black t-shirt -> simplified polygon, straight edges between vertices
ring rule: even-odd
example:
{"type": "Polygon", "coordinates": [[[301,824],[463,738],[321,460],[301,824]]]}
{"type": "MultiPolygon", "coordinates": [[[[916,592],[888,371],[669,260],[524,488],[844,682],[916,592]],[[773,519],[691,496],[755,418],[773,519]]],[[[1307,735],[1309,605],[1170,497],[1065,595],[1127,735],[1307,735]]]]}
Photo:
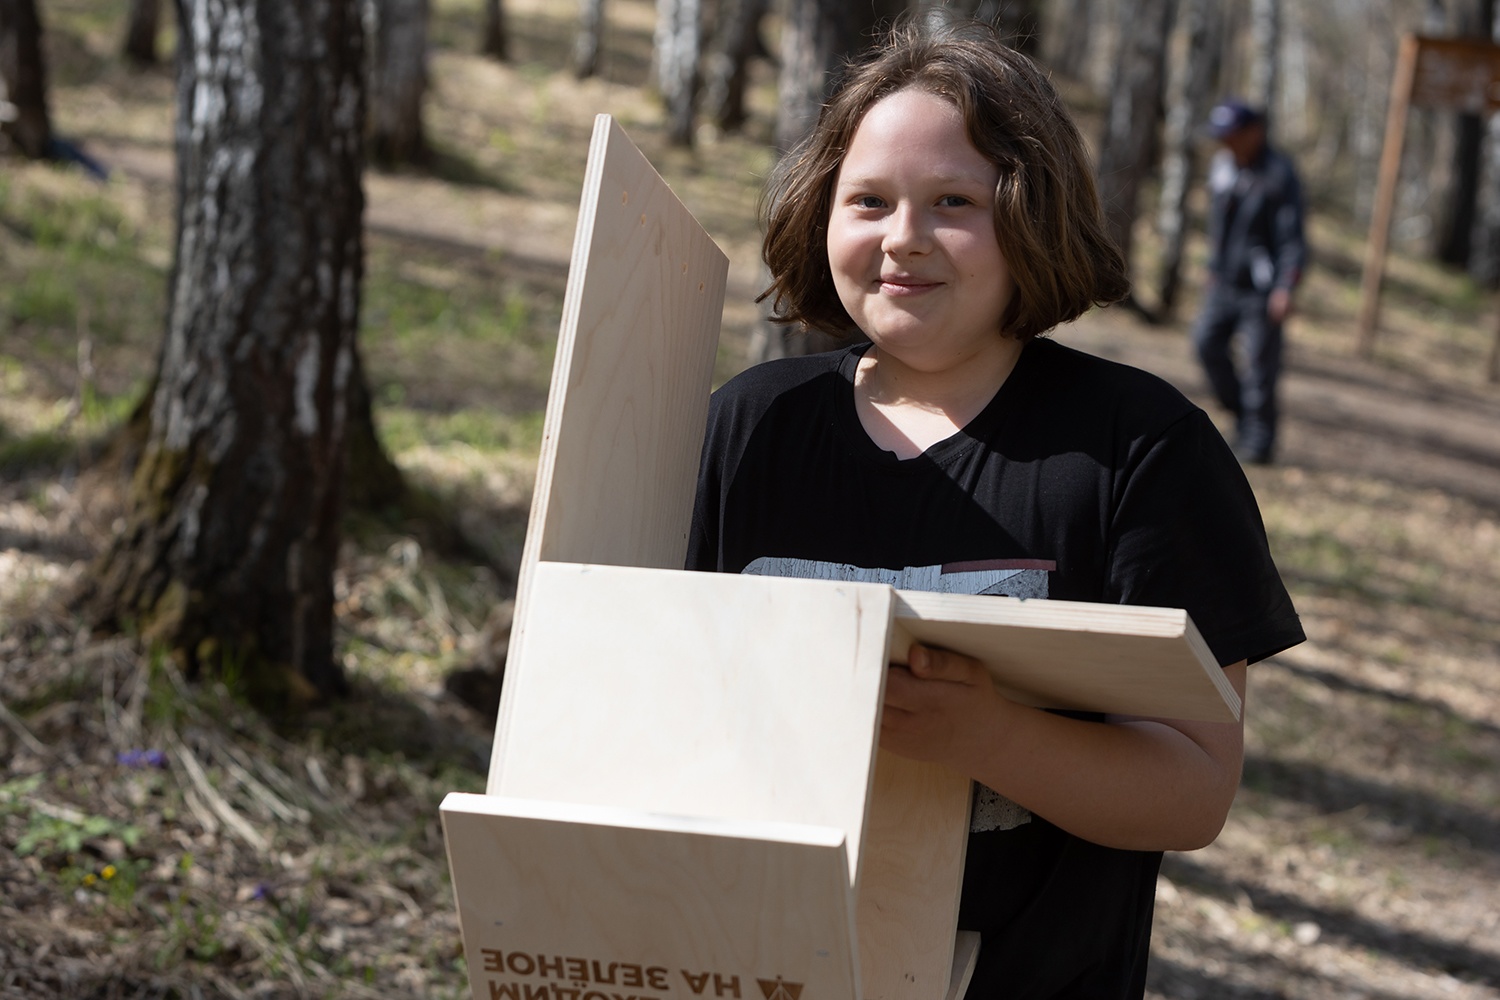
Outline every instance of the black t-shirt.
{"type": "MultiPolygon", "coordinates": [[[[1270,556],[1259,511],[1240,466],[1207,416],[1164,381],[1150,374],[1088,355],[1046,339],[1028,343],[1011,375],[984,410],[963,430],[908,461],[880,449],[862,429],[854,405],[853,378],[864,345],[837,352],[769,362],[744,372],[713,394],[687,562],[690,569],[879,581],[919,589],[1185,608],[1221,664],[1262,659],[1303,640],[1299,621],[1270,556]]],[[[1142,994],[1159,853],[1113,850],[1078,839],[983,787],[978,788],[966,865],[959,926],[981,932],[982,946],[969,997],[1138,997],[1142,994]]]]}

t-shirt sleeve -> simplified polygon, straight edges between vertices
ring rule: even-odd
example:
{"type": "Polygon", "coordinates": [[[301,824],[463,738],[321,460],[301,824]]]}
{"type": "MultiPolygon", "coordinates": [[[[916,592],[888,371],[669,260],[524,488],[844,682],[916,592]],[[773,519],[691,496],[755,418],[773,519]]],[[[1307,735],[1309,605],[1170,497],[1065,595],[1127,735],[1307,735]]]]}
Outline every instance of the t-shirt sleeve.
{"type": "Polygon", "coordinates": [[[1252,490],[1241,467],[1215,427],[1201,410],[1194,410],[1172,424],[1127,467],[1112,520],[1106,600],[1127,604],[1185,609],[1221,665],[1263,659],[1303,641],[1306,636],[1271,555],[1264,525],[1252,490]]]}

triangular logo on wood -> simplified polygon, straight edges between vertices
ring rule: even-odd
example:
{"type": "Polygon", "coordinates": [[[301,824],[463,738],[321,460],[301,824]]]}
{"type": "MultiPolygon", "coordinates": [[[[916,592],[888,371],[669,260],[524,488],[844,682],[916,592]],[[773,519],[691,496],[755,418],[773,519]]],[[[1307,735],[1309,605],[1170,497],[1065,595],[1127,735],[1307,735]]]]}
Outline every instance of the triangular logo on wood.
{"type": "Polygon", "coordinates": [[[775,980],[758,979],[757,981],[766,1000],[799,1000],[803,987],[803,983],[792,983],[783,981],[779,975],[775,980]]]}

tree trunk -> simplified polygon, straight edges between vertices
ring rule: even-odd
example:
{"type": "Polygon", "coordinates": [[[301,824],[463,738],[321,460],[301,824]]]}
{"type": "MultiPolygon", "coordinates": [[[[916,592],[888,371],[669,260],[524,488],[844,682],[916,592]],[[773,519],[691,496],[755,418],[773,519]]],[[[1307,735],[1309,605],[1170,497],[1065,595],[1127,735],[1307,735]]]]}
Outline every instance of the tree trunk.
{"type": "MultiPolygon", "coordinates": [[[[1471,238],[1469,273],[1478,282],[1486,288],[1494,289],[1500,286],[1500,199],[1495,190],[1496,185],[1493,178],[1500,177],[1500,115],[1491,115],[1485,131],[1482,173],[1491,181],[1481,187],[1480,204],[1471,238]]],[[[1491,39],[1500,43],[1500,21],[1490,23],[1491,39]]]]}
{"type": "Polygon", "coordinates": [[[1188,0],[1185,12],[1187,49],[1185,63],[1175,82],[1167,121],[1158,223],[1162,244],[1161,274],[1158,289],[1159,310],[1162,320],[1171,318],[1176,305],[1189,226],[1188,200],[1195,180],[1199,126],[1207,117],[1209,107],[1219,86],[1219,72],[1222,62],[1220,19],[1220,0],[1188,0]]]}
{"type": "Polygon", "coordinates": [[[509,46],[509,36],[501,0],[485,0],[484,9],[484,21],[479,52],[505,62],[508,58],[509,46]]]}
{"type": "Polygon", "coordinates": [[[741,128],[746,120],[745,99],[749,62],[760,49],[759,27],[766,10],[766,0],[720,0],[718,15],[718,28],[707,59],[704,96],[707,114],[722,131],[733,132],[741,128]]]}
{"type": "Polygon", "coordinates": [[[177,138],[179,209],[166,337],[159,357],[145,446],[132,478],[125,529],[95,565],[83,607],[99,626],[135,626],[146,640],[173,650],[193,672],[234,668],[252,698],[263,704],[340,693],[346,683],[332,652],[333,572],[338,552],[341,487],[363,265],[361,179],[365,74],[359,0],[181,0],[177,138]]]}
{"type": "Polygon", "coordinates": [[[1033,58],[1040,54],[1042,39],[1041,21],[1042,9],[1041,0],[977,0],[972,7],[972,16],[995,25],[1002,38],[1015,49],[1033,58]]]}
{"type": "Polygon", "coordinates": [[[1279,59],[1281,8],[1280,0],[1251,0],[1249,7],[1251,37],[1250,74],[1247,97],[1251,103],[1260,107],[1270,116],[1274,116],[1279,87],[1279,59]]]}
{"type": "Polygon", "coordinates": [[[698,65],[702,47],[701,38],[702,0],[657,0],[657,22],[655,40],[655,57],[658,87],[666,109],[668,141],[679,147],[690,147],[693,143],[694,120],[699,80],[698,65]]]}
{"type": "Polygon", "coordinates": [[[1162,118],[1166,69],[1167,44],[1175,14],[1176,0],[1145,0],[1121,7],[1121,32],[1098,166],[1099,186],[1107,231],[1117,243],[1129,268],[1132,257],[1134,225],[1138,216],[1141,182],[1155,169],[1158,128],[1162,118]]]}
{"type": "Polygon", "coordinates": [[[429,152],[423,126],[423,104],[428,84],[428,0],[366,0],[365,18],[370,22],[371,46],[369,100],[369,136],[371,161],[387,166],[425,161],[429,152]]]}
{"type": "Polygon", "coordinates": [[[1084,79],[1088,71],[1091,48],[1096,36],[1095,4],[1090,0],[1063,0],[1053,23],[1055,31],[1050,33],[1047,48],[1051,67],[1064,77],[1075,81],[1084,79]]]}
{"type": "Polygon", "coordinates": [[[860,30],[868,25],[856,15],[860,6],[837,0],[789,0],[782,27],[781,68],[778,85],[780,103],[775,130],[775,142],[778,154],[785,153],[813,126],[828,91],[832,75],[842,58],[855,52],[861,47],[860,30]]]}
{"type": "Polygon", "coordinates": [[[41,43],[42,25],[34,0],[0,0],[0,138],[30,159],[42,159],[50,156],[53,137],[47,103],[47,76],[41,43]]]}
{"type": "Polygon", "coordinates": [[[602,48],[602,35],[604,23],[604,0],[580,0],[580,28],[574,45],[573,64],[575,76],[580,79],[585,79],[597,74],[602,48]]]}
{"type": "Polygon", "coordinates": [[[157,45],[160,23],[160,0],[130,0],[126,33],[122,51],[126,59],[139,66],[153,66],[158,62],[157,45]]]}
{"type": "MultiPolygon", "coordinates": [[[[1474,223],[1477,213],[1484,152],[1484,120],[1480,115],[1459,113],[1453,116],[1454,144],[1449,184],[1441,203],[1435,228],[1434,255],[1441,262],[1458,267],[1466,267],[1470,261],[1474,223]]],[[[1475,0],[1472,6],[1464,8],[1459,19],[1459,35],[1488,39],[1495,19],[1495,0],[1475,0]]]]}
{"type": "MultiPolygon", "coordinates": [[[[778,85],[780,104],[775,131],[775,143],[778,156],[786,153],[812,128],[834,81],[834,74],[841,61],[856,54],[872,40],[870,29],[889,18],[891,6],[875,3],[869,11],[861,5],[835,0],[789,0],[782,27],[781,67],[778,85]]],[[[756,360],[826,351],[850,342],[819,331],[791,332],[765,318],[769,303],[764,303],[761,321],[752,335],[751,357],[756,360]]],[[[769,275],[762,264],[762,287],[769,285],[769,275]]]]}

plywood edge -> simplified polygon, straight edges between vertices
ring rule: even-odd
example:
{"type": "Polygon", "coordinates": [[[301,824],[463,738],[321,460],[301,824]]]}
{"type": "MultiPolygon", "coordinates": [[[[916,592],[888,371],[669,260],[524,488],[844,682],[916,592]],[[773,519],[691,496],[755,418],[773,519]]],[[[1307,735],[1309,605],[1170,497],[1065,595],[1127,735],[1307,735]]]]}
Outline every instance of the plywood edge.
{"type": "Polygon", "coordinates": [[[1243,704],[1185,609],[1180,609],[897,590],[896,616],[891,632],[890,660],[904,663],[911,643],[920,639],[986,660],[1004,694],[1026,704],[1052,708],[1069,708],[1216,721],[1239,721],[1243,704]],[[1141,662],[1148,659],[1169,670],[1176,682],[1165,699],[1132,694],[1123,705],[1111,695],[1108,709],[1089,693],[1095,689],[1069,680],[1064,672],[1044,672],[1042,656],[1059,656],[1070,664],[1069,673],[1087,679],[1091,670],[1115,658],[1115,654],[1141,662]],[[1081,697],[1054,702],[1046,699],[1067,690],[1081,697]],[[1020,660],[1011,655],[1011,667],[1001,666],[1016,648],[1030,650],[1020,660]],[[1020,630],[1007,646],[1005,630],[1020,630]],[[1148,702],[1160,710],[1153,712],[1139,707],[1148,702]]]}
{"type": "MultiPolygon", "coordinates": [[[[595,117],[583,183],[556,350],[544,419],[544,432],[539,452],[537,473],[517,581],[517,594],[507,660],[512,666],[523,661],[522,651],[528,608],[529,577],[537,561],[550,491],[551,473],[556,454],[556,429],[561,421],[587,266],[613,122],[611,115],[600,114],[595,117]]],[[[517,671],[512,671],[512,683],[503,685],[495,728],[496,734],[503,732],[514,705],[517,671]]],[[[493,741],[488,782],[493,789],[498,771],[503,765],[500,740],[493,741]]]]}
{"type": "Polygon", "coordinates": [[[486,794],[449,792],[442,801],[439,812],[446,818],[451,815],[508,817],[562,823],[570,823],[792,844],[833,849],[846,847],[847,839],[844,831],[830,826],[763,820],[730,820],[659,813],[625,808],[486,794]]]}
{"type": "Polygon", "coordinates": [[[897,590],[897,618],[975,623],[1162,638],[1185,638],[1190,619],[1183,609],[1010,597],[897,590]]]}
{"type": "Polygon", "coordinates": [[[956,936],[952,970],[945,1000],[963,1000],[973,976],[981,944],[981,938],[978,932],[960,930],[956,936]]]}
{"type": "Polygon", "coordinates": [[[1236,721],[1242,720],[1243,710],[1243,701],[1228,679],[1213,653],[1193,622],[1188,617],[1185,638],[1208,677],[1213,683],[1232,712],[1236,721]]]}

